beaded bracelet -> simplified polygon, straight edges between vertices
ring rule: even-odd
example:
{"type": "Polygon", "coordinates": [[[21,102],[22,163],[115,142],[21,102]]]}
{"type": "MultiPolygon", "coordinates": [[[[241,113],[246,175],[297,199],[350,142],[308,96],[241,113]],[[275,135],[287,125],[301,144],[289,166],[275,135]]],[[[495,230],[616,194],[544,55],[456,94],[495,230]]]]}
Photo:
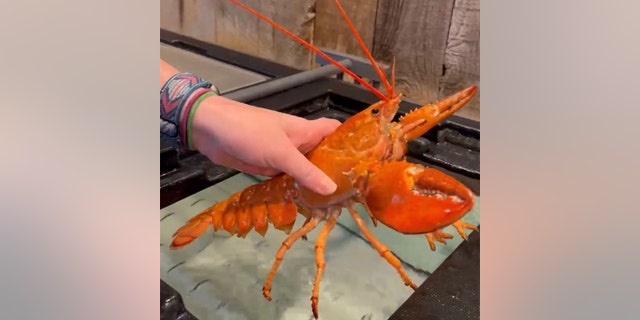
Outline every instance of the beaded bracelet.
{"type": "Polygon", "coordinates": [[[182,148],[192,149],[192,144],[188,142],[190,128],[189,115],[195,112],[194,105],[201,100],[201,96],[208,93],[219,95],[219,90],[210,83],[190,73],[179,73],[168,79],[161,89],[160,94],[160,107],[161,111],[160,120],[160,126],[161,136],[168,138],[182,148]]]}

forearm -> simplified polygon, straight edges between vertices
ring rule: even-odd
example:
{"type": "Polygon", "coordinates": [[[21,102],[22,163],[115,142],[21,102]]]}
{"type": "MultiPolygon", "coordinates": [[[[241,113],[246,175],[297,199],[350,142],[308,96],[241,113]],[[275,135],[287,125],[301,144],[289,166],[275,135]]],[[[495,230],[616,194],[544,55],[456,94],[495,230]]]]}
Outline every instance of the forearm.
{"type": "Polygon", "coordinates": [[[178,73],[179,73],[179,71],[168,63],[161,59],[160,62],[160,88],[174,75],[178,73]]]}

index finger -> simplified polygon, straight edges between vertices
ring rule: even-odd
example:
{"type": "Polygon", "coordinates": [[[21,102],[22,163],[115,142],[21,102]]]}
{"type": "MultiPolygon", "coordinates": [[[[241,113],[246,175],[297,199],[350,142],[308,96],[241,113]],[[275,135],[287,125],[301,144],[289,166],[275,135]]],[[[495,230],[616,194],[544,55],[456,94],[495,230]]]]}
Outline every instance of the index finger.
{"type": "Polygon", "coordinates": [[[289,174],[299,183],[312,190],[313,191],[323,195],[328,195],[334,192],[337,187],[336,183],[329,178],[326,174],[307,159],[293,144],[287,143],[283,148],[282,152],[278,152],[274,157],[271,166],[289,174]]]}

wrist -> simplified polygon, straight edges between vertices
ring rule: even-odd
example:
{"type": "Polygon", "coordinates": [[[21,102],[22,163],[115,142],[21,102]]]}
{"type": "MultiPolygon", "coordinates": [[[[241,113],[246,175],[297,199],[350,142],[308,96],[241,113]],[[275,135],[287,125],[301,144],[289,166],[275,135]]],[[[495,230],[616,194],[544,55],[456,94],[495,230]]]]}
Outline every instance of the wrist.
{"type": "Polygon", "coordinates": [[[170,77],[162,87],[160,92],[161,126],[161,135],[169,139],[183,148],[189,149],[193,148],[191,143],[189,143],[191,126],[189,119],[191,115],[195,112],[194,107],[197,108],[203,95],[219,94],[218,90],[211,84],[204,80],[190,73],[179,73],[170,77]]]}
{"type": "Polygon", "coordinates": [[[217,136],[216,129],[218,129],[225,124],[224,115],[225,114],[224,109],[226,98],[216,95],[207,95],[202,98],[197,108],[192,112],[191,119],[191,144],[194,149],[201,150],[206,142],[213,139],[217,136]]]}

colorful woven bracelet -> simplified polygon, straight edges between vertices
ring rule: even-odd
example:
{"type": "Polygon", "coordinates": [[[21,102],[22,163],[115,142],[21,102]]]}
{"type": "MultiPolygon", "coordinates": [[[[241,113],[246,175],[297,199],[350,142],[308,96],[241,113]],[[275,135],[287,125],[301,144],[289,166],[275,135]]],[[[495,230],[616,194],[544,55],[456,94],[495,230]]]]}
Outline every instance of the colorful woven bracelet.
{"type": "Polygon", "coordinates": [[[188,148],[186,137],[186,126],[187,120],[191,107],[200,96],[207,92],[214,92],[219,95],[218,89],[214,86],[206,81],[190,73],[178,73],[170,78],[163,86],[160,92],[160,126],[161,136],[168,138],[181,147],[188,148]]]}

